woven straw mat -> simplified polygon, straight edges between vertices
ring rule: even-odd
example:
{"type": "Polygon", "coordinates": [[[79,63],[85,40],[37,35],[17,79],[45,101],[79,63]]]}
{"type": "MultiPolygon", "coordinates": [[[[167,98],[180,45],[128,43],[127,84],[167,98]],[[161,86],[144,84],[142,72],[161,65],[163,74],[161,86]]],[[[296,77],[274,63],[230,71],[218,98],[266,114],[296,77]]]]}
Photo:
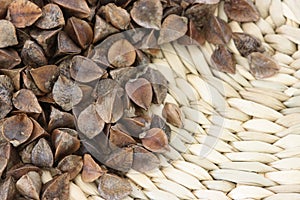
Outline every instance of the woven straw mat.
{"type": "MultiPolygon", "coordinates": [[[[281,68],[278,74],[273,77],[257,80],[249,72],[249,64],[246,58],[241,56],[231,40],[229,47],[234,54],[237,61],[237,73],[233,75],[216,71],[210,68],[210,57],[215,47],[207,42],[202,46],[182,46],[175,43],[162,46],[161,51],[161,57],[153,59],[151,66],[161,71],[166,77],[169,82],[169,93],[165,101],[178,104],[184,115],[184,128],[180,129],[171,126],[172,130],[170,142],[171,151],[159,156],[161,163],[160,168],[145,174],[132,170],[126,174],[132,184],[133,192],[126,200],[133,199],[153,199],[157,200],[198,199],[221,200],[235,199],[300,200],[300,27],[300,0],[256,0],[255,3],[262,17],[255,23],[245,23],[229,22],[233,32],[245,32],[257,37],[262,41],[265,48],[279,64],[281,68]]],[[[70,185],[71,200],[101,200],[95,183],[84,183],[79,175],[70,185]]],[[[228,22],[221,3],[216,14],[228,22]]],[[[43,174],[44,180],[51,178],[49,174],[43,174]]],[[[159,108],[152,111],[159,112],[159,108]]]]}

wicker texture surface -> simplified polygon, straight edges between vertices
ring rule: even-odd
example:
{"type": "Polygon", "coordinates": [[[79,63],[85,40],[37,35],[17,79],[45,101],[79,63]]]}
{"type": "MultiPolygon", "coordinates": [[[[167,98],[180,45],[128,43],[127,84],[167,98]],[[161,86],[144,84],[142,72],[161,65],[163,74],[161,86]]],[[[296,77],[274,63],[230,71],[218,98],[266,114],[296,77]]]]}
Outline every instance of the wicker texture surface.
{"type": "MultiPolygon", "coordinates": [[[[171,142],[170,140],[171,151],[160,156],[161,164],[159,169],[143,174],[132,170],[126,174],[132,184],[133,190],[131,196],[125,199],[155,199],[159,200],[170,199],[206,199],[215,200],[240,199],[293,200],[300,199],[300,49],[300,0],[256,0],[255,3],[262,17],[255,23],[243,23],[229,22],[230,26],[234,32],[245,32],[257,37],[261,40],[266,50],[281,66],[279,73],[273,77],[257,80],[250,74],[248,60],[241,56],[231,40],[229,47],[234,54],[237,61],[237,73],[233,75],[216,71],[211,68],[210,57],[215,47],[207,42],[202,46],[182,46],[175,43],[162,46],[161,51],[161,57],[153,59],[152,67],[157,69],[165,75],[169,82],[169,94],[166,101],[178,104],[184,116],[184,126],[182,130],[172,126],[171,142]]],[[[95,184],[84,183],[79,175],[70,186],[71,199],[78,199],[101,200],[95,184]]],[[[224,20],[228,21],[221,4],[216,14],[224,20]]],[[[44,172],[43,177],[44,182],[52,178],[50,173],[44,172]]],[[[153,113],[161,113],[161,107],[152,107],[153,113]]]]}

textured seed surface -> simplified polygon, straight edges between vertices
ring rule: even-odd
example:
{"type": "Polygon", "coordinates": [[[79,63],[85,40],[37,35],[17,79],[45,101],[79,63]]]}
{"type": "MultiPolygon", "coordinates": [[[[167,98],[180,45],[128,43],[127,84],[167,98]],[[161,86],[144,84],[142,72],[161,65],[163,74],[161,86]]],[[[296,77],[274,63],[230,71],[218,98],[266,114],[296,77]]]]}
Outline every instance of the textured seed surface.
{"type": "Polygon", "coordinates": [[[33,130],[33,124],[31,120],[24,114],[18,114],[20,115],[15,115],[6,119],[3,124],[2,132],[4,137],[14,146],[18,146],[23,143],[30,138],[28,137],[30,137],[33,130]]]}
{"type": "Polygon", "coordinates": [[[12,68],[21,63],[21,59],[18,53],[13,49],[7,48],[5,49],[0,49],[0,64],[2,67],[2,69],[8,69],[12,68]]]}
{"type": "Polygon", "coordinates": [[[42,195],[42,199],[68,199],[69,197],[69,193],[70,189],[69,182],[70,181],[69,177],[70,176],[66,173],[63,174],[58,176],[46,183],[44,191],[42,195]]]}
{"type": "Polygon", "coordinates": [[[109,200],[117,199],[121,199],[127,196],[131,191],[132,190],[130,185],[128,181],[125,179],[124,179],[112,174],[106,174],[102,176],[101,177],[99,183],[98,189],[101,196],[106,199],[109,200]]]}
{"type": "Polygon", "coordinates": [[[118,67],[127,67],[131,66],[134,62],[136,57],[135,49],[130,42],[124,39],[121,39],[113,44],[108,51],[108,60],[113,66],[118,67]]]}
{"type": "Polygon", "coordinates": [[[104,174],[104,170],[99,166],[89,154],[85,154],[83,158],[83,165],[82,176],[82,180],[86,182],[92,182],[99,178],[100,176],[104,174]]]}
{"type": "Polygon", "coordinates": [[[169,42],[176,40],[181,37],[184,36],[187,31],[187,27],[188,19],[185,17],[181,17],[177,15],[171,14],[173,15],[170,15],[163,21],[158,40],[158,44],[161,44],[169,42]]]}
{"type": "Polygon", "coordinates": [[[96,15],[95,17],[96,19],[94,29],[94,36],[93,43],[95,43],[105,38],[110,35],[118,32],[118,29],[113,26],[105,21],[105,20],[100,17],[101,16],[96,15]]]}
{"type": "Polygon", "coordinates": [[[10,21],[6,20],[0,20],[0,48],[4,48],[10,46],[17,45],[18,43],[18,41],[15,28],[13,24],[10,21]]]}
{"type": "Polygon", "coordinates": [[[64,30],[65,30],[69,37],[78,45],[82,48],[85,49],[90,45],[93,39],[93,31],[91,26],[85,21],[81,19],[74,17],[72,17],[68,19],[68,20],[64,30]]]}
{"type": "Polygon", "coordinates": [[[41,138],[32,150],[32,154],[31,159],[33,164],[37,166],[44,167],[52,167],[54,160],[52,151],[48,143],[45,139],[41,138]]]}
{"type": "Polygon", "coordinates": [[[8,10],[8,19],[18,28],[24,28],[31,25],[37,21],[42,15],[42,11],[37,5],[30,1],[26,0],[15,0],[9,5],[8,10]]]}
{"type": "Polygon", "coordinates": [[[89,7],[88,6],[87,2],[84,0],[53,0],[52,2],[57,4],[66,10],[68,13],[80,18],[87,18],[90,14],[91,11],[89,7]]]}
{"type": "Polygon", "coordinates": [[[15,183],[12,177],[9,177],[5,180],[4,181],[0,186],[0,192],[1,198],[3,198],[5,200],[10,200],[14,199],[15,196],[17,192],[16,188],[15,183]]]}
{"type": "Polygon", "coordinates": [[[80,148],[80,142],[77,136],[78,136],[78,134],[75,130],[67,128],[61,128],[53,130],[52,135],[52,142],[55,148],[55,155],[54,153],[55,160],[59,160],[62,158],[75,152],[80,148]]]}
{"type": "Polygon", "coordinates": [[[221,71],[234,74],[236,70],[236,62],[234,58],[232,53],[224,46],[218,46],[220,47],[216,48],[211,57],[212,62],[215,68],[221,71]]]}
{"type": "Polygon", "coordinates": [[[11,102],[12,95],[14,88],[12,80],[7,76],[5,75],[0,75],[0,87],[1,91],[0,96],[0,103],[1,101],[0,108],[1,108],[0,113],[0,119],[2,119],[11,111],[13,107],[12,106],[12,100],[11,102]]]}
{"type": "Polygon", "coordinates": [[[179,128],[183,126],[182,118],[182,114],[179,108],[176,104],[168,103],[167,102],[164,106],[162,113],[162,115],[167,121],[169,123],[179,128]]]}
{"type": "Polygon", "coordinates": [[[35,25],[40,28],[43,29],[51,29],[65,25],[65,22],[63,14],[59,6],[55,4],[46,4],[42,9],[42,17],[37,21],[35,25]]]}
{"type": "Polygon", "coordinates": [[[101,78],[101,76],[106,72],[101,68],[94,62],[92,60],[82,56],[74,56],[72,59],[70,69],[70,73],[72,78],[77,81],[85,83],[89,82],[94,81],[101,78]]]}
{"type": "Polygon", "coordinates": [[[228,17],[233,20],[240,22],[245,22],[258,21],[259,17],[260,17],[259,13],[257,9],[252,2],[253,1],[247,0],[234,0],[230,1],[226,1],[224,5],[224,9],[228,17]]]}
{"type": "Polygon", "coordinates": [[[124,172],[128,172],[131,169],[133,161],[133,149],[130,147],[126,147],[122,148],[115,148],[109,155],[106,161],[105,160],[105,165],[110,167],[113,169],[124,172]]]}
{"type": "Polygon", "coordinates": [[[42,111],[42,109],[38,102],[37,98],[31,90],[23,89],[21,89],[13,95],[13,97],[12,101],[14,106],[21,111],[31,113],[41,113],[42,111]]]}
{"type": "Polygon", "coordinates": [[[150,82],[143,78],[138,78],[140,79],[133,80],[128,81],[125,87],[126,91],[127,94],[132,101],[139,106],[146,110],[148,109],[152,101],[152,88],[150,82]]]}
{"type": "Polygon", "coordinates": [[[59,70],[58,72],[58,67],[55,65],[47,65],[32,69],[31,68],[30,73],[31,75],[33,80],[38,88],[39,89],[43,92],[48,93],[50,93],[52,90],[54,83],[56,80],[58,76],[59,70]]]}
{"type": "Polygon", "coordinates": [[[249,55],[250,66],[250,70],[253,75],[258,79],[265,78],[272,76],[278,72],[279,68],[278,64],[272,59],[267,55],[258,52],[254,52],[249,55]]]}
{"type": "Polygon", "coordinates": [[[40,175],[36,172],[35,171],[31,171],[24,175],[17,181],[16,186],[17,190],[23,195],[30,198],[37,200],[41,198],[39,196],[42,187],[42,183],[40,175]]]}
{"type": "Polygon", "coordinates": [[[79,130],[87,137],[91,139],[92,138],[99,134],[100,134],[104,127],[105,123],[101,118],[97,112],[96,110],[96,106],[93,104],[91,104],[91,105],[81,112],[79,116],[77,121],[79,130]]]}
{"type": "Polygon", "coordinates": [[[147,28],[160,29],[161,27],[162,16],[163,12],[163,8],[160,0],[140,0],[136,2],[135,2],[132,9],[130,13],[133,20],[138,24],[143,27],[147,28]]]}
{"type": "Polygon", "coordinates": [[[136,170],[141,172],[145,172],[150,171],[157,168],[159,166],[160,162],[156,155],[151,152],[147,150],[142,147],[136,146],[134,149],[133,159],[132,168],[136,170]]]}
{"type": "Polygon", "coordinates": [[[165,152],[169,150],[168,140],[167,136],[164,131],[158,128],[153,128],[139,135],[142,141],[143,146],[149,150],[155,152],[165,152]]]}
{"type": "Polygon", "coordinates": [[[57,168],[63,172],[64,173],[68,173],[71,180],[75,178],[81,171],[83,166],[83,161],[81,156],[73,155],[69,155],[64,158],[58,163],[57,168]]]}
{"type": "Polygon", "coordinates": [[[235,32],[237,33],[233,33],[233,39],[236,46],[242,56],[247,56],[253,52],[263,52],[264,50],[264,48],[262,46],[261,41],[253,36],[250,35],[245,33],[241,33],[235,32]]]}
{"type": "Polygon", "coordinates": [[[110,3],[101,8],[102,11],[107,21],[109,22],[114,26],[119,29],[124,30],[129,26],[130,20],[130,16],[128,12],[124,9],[115,5],[116,4],[110,3]]]}
{"type": "Polygon", "coordinates": [[[204,31],[206,40],[214,44],[227,44],[231,38],[232,37],[232,33],[231,29],[225,21],[219,18],[212,15],[211,14],[209,18],[208,16],[208,24],[205,26],[204,31]]]}
{"type": "Polygon", "coordinates": [[[97,112],[101,118],[102,119],[107,123],[113,123],[119,120],[122,116],[124,111],[124,107],[122,97],[124,94],[124,89],[120,87],[120,86],[116,81],[109,79],[102,79],[104,80],[100,80],[97,86],[97,97],[96,108],[97,112]]]}
{"type": "Polygon", "coordinates": [[[53,87],[53,97],[56,103],[61,106],[64,110],[69,111],[71,110],[73,106],[74,106],[80,102],[82,98],[82,92],[78,85],[76,83],[64,76],[59,76],[53,87]]]}

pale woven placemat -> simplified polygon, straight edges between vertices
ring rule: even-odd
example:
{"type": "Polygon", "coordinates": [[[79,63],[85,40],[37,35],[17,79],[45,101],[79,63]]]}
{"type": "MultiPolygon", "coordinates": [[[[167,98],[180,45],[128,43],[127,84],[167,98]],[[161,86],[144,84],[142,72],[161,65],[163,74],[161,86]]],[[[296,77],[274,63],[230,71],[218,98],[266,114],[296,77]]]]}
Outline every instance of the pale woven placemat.
{"type": "MultiPolygon", "coordinates": [[[[127,199],[155,199],[159,200],[194,199],[224,200],[233,199],[300,200],[300,194],[300,52],[299,48],[300,42],[300,0],[254,0],[255,4],[261,14],[260,20],[255,23],[247,23],[239,24],[235,22],[229,23],[234,32],[245,32],[253,35],[260,39],[268,53],[278,62],[281,68],[278,74],[270,78],[257,80],[250,74],[248,61],[239,54],[232,41],[228,46],[234,54],[237,61],[237,73],[233,75],[215,71],[210,68],[210,57],[215,47],[208,43],[202,46],[181,46],[176,43],[162,46],[161,57],[153,59],[152,66],[162,72],[169,81],[169,94],[166,101],[178,104],[184,115],[184,129],[172,127],[171,142],[171,152],[159,156],[161,160],[161,165],[159,169],[144,174],[132,170],[126,174],[132,184],[133,192],[127,199]]],[[[98,200],[102,199],[97,191],[96,183],[84,183],[79,175],[70,185],[71,200],[98,200]]],[[[221,4],[216,14],[224,20],[228,21],[221,4]]],[[[43,181],[51,179],[50,173],[44,172],[43,181]]],[[[152,112],[159,112],[159,107],[152,112]]]]}

